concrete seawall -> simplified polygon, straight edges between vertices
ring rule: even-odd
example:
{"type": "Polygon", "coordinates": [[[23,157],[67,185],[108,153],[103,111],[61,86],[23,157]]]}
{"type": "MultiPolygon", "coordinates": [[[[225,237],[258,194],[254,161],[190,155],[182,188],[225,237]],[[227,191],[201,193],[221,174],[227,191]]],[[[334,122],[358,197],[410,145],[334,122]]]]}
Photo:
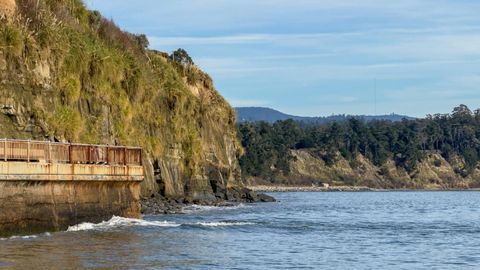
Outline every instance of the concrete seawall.
{"type": "Polygon", "coordinates": [[[143,167],[130,165],[108,165],[53,163],[0,162],[0,236],[37,233],[48,231],[64,230],[73,225],[84,222],[99,222],[110,219],[113,215],[134,218],[140,218],[140,184],[143,179],[143,167]]]}

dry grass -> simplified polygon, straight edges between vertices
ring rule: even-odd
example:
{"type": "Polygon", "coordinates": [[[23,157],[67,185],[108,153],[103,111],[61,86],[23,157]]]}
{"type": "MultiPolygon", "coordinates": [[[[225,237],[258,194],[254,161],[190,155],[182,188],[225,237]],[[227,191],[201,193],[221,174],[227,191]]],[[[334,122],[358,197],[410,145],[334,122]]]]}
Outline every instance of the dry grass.
{"type": "Polygon", "coordinates": [[[0,19],[6,19],[11,18],[13,17],[16,10],[16,4],[15,0],[0,0],[0,19]]]}

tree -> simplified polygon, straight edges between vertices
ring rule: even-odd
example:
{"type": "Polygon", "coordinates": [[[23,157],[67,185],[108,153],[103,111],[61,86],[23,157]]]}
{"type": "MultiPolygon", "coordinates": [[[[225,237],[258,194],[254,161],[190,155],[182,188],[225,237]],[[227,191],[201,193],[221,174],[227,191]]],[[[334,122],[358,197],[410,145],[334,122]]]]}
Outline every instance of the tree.
{"type": "Polygon", "coordinates": [[[195,64],[194,63],[192,59],[184,49],[180,48],[179,48],[170,55],[170,58],[175,62],[176,62],[185,67],[191,65],[195,64]]]}
{"type": "Polygon", "coordinates": [[[462,124],[469,123],[472,119],[473,114],[471,110],[465,105],[461,104],[453,109],[453,111],[451,115],[452,119],[453,119],[460,124],[462,124]]]}
{"type": "Polygon", "coordinates": [[[433,151],[440,154],[447,160],[460,157],[465,161],[466,169],[461,171],[462,175],[471,173],[478,164],[480,159],[480,109],[473,112],[464,105],[460,105],[453,110],[451,114],[442,114],[428,115],[425,119],[405,120],[401,122],[379,121],[373,121],[367,122],[361,119],[353,118],[346,119],[342,122],[320,123],[305,125],[292,120],[278,121],[272,125],[264,122],[240,124],[239,128],[242,144],[246,151],[246,155],[241,160],[242,170],[248,175],[267,177],[274,180],[277,175],[289,175],[289,164],[293,158],[291,154],[292,149],[308,148],[311,153],[324,160],[327,165],[334,165],[338,160],[339,154],[351,164],[355,164],[356,157],[359,153],[374,164],[380,166],[390,159],[399,167],[405,168],[409,172],[413,172],[426,153],[433,151]]]}
{"type": "Polygon", "coordinates": [[[136,42],[138,46],[141,51],[145,52],[145,51],[149,46],[149,41],[146,35],[142,34],[138,34],[140,35],[133,35],[133,37],[136,42]]]}
{"type": "Polygon", "coordinates": [[[426,145],[427,143],[427,149],[432,150],[439,150],[440,142],[442,135],[442,131],[440,125],[432,119],[433,120],[428,120],[428,122],[426,125],[424,132],[426,134],[427,140],[426,145]]]}

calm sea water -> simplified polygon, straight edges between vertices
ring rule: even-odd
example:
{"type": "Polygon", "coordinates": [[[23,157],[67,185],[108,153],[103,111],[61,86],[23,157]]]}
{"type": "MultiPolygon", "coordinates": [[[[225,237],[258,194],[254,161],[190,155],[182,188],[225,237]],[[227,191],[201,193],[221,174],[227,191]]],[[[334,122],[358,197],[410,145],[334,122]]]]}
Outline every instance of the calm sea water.
{"type": "Polygon", "coordinates": [[[147,216],[144,221],[120,218],[116,218],[98,225],[82,224],[65,232],[4,239],[0,240],[0,268],[13,269],[238,269],[480,269],[480,192],[385,192],[381,193],[289,193],[273,194],[280,202],[270,204],[242,205],[230,208],[194,207],[187,208],[184,215],[158,216],[147,216]]]}

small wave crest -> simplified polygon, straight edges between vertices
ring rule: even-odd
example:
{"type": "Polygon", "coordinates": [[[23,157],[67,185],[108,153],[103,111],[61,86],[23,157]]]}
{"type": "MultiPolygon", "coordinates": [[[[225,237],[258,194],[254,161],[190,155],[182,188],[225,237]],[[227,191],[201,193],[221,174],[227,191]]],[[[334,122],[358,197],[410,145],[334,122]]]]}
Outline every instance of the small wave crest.
{"type": "Polygon", "coordinates": [[[182,208],[182,212],[185,214],[201,212],[213,211],[217,210],[230,210],[244,208],[248,207],[245,204],[241,203],[240,204],[236,204],[220,206],[216,206],[198,205],[195,204],[187,206],[182,208]]]}
{"type": "Polygon", "coordinates": [[[125,227],[141,226],[158,227],[171,227],[190,226],[213,227],[240,226],[252,225],[256,224],[252,222],[232,221],[223,221],[201,222],[180,224],[178,223],[166,221],[151,221],[129,218],[119,217],[115,216],[111,219],[97,224],[87,222],[72,226],[67,229],[68,232],[73,232],[95,230],[106,230],[114,228],[125,227]]]}
{"type": "Polygon", "coordinates": [[[233,222],[222,221],[218,222],[198,222],[194,224],[196,225],[208,227],[215,227],[232,226],[242,226],[251,225],[255,225],[255,223],[251,222],[233,222]]]}
{"type": "Polygon", "coordinates": [[[138,219],[119,217],[114,215],[110,220],[106,221],[96,224],[87,222],[72,226],[67,229],[68,232],[83,231],[92,230],[104,230],[117,227],[145,226],[156,227],[177,227],[182,225],[173,222],[163,221],[150,221],[138,219]]]}
{"type": "Polygon", "coordinates": [[[23,240],[29,239],[33,239],[44,236],[50,236],[51,234],[47,232],[45,233],[33,235],[16,236],[12,236],[4,238],[0,238],[0,242],[1,241],[16,239],[25,239],[23,240]]]}

